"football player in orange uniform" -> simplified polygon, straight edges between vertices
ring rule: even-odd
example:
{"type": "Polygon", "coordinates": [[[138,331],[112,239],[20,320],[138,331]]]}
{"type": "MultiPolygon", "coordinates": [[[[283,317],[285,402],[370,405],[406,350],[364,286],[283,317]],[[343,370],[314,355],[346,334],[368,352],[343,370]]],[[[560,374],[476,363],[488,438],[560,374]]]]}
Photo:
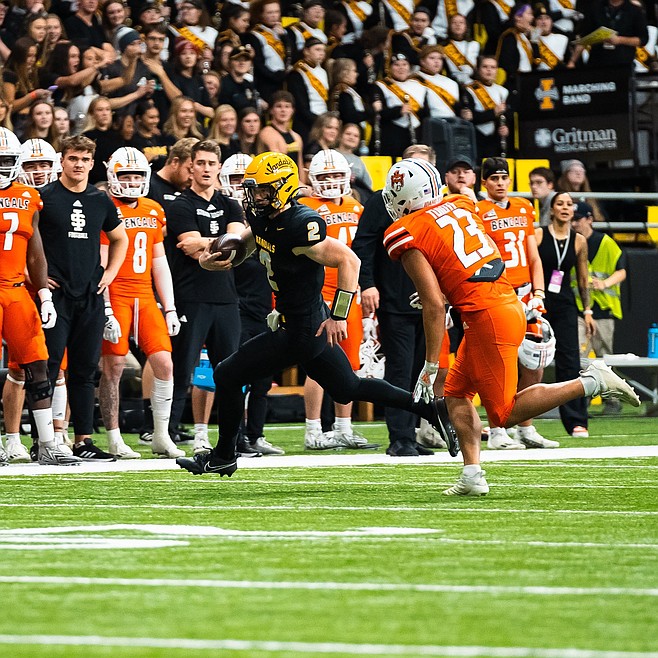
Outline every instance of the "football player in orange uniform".
{"type": "Polygon", "coordinates": [[[426,337],[426,360],[414,390],[414,400],[430,399],[438,367],[439,352],[445,331],[445,298],[460,311],[465,334],[445,383],[445,401],[463,452],[464,470],[457,483],[444,491],[445,495],[482,495],[488,493],[489,488],[479,464],[481,423],[471,399],[478,392],[489,417],[496,426],[509,427],[577,397],[601,394],[605,397],[619,397],[637,406],[641,403],[632,388],[606,366],[596,363],[589,366],[578,379],[554,384],[536,384],[517,393],[518,365],[518,349],[525,335],[526,321],[522,306],[506,276],[504,263],[493,241],[487,236],[471,199],[462,195],[452,195],[440,200],[441,179],[437,170],[424,160],[407,159],[396,163],[388,172],[383,197],[388,212],[395,221],[386,231],[384,243],[391,258],[400,260],[415,284],[423,306],[423,320],[426,337]]]}
{"type": "Polygon", "coordinates": [[[150,167],[144,155],[133,147],[122,147],[113,153],[107,164],[108,190],[123,222],[129,239],[129,245],[124,262],[109,289],[106,313],[110,321],[106,324],[102,348],[103,368],[99,392],[102,413],[108,436],[109,452],[123,459],[139,458],[139,454],[126,445],[121,436],[119,426],[119,386],[131,333],[152,366],[154,379],[151,397],[155,427],[151,446],[154,454],[174,458],[186,454],[173,444],[168,432],[169,417],[173,392],[173,372],[170,336],[176,335],[181,328],[175,305],[171,275],[164,251],[162,227],[165,223],[164,211],[158,203],[146,197],[150,179],[150,167]],[[153,291],[153,281],[164,308],[164,314],[158,307],[153,291]]]}
{"type": "MultiPolygon", "coordinates": [[[[477,213],[487,233],[496,244],[504,261],[507,278],[514,288],[518,298],[525,304],[527,321],[535,325],[543,313],[544,283],[543,269],[536,242],[533,225],[536,219],[534,208],[528,200],[521,198],[508,198],[508,192],[511,182],[507,160],[499,157],[485,159],[482,168],[482,179],[488,198],[477,203],[477,213]]],[[[560,443],[545,438],[539,434],[530,419],[519,424],[515,440],[510,438],[504,428],[492,426],[489,431],[488,448],[495,449],[558,448],[560,443]]],[[[541,381],[541,372],[529,369],[519,363],[518,391],[541,381]]]]}
{"type": "Polygon", "coordinates": [[[38,225],[42,202],[38,191],[16,181],[20,171],[21,146],[17,137],[6,128],[0,128],[0,238],[3,254],[0,260],[0,321],[1,333],[15,362],[22,368],[25,374],[24,390],[34,417],[39,440],[38,457],[40,463],[57,465],[79,463],[80,459],[63,450],[55,442],[52,415],[52,388],[48,375],[47,361],[48,357],[43,328],[51,328],[56,324],[57,315],[48,286],[47,266],[38,225]],[[40,314],[25,287],[25,268],[40,300],[40,314]]]}
{"type": "MultiPolygon", "coordinates": [[[[316,211],[324,220],[327,226],[327,235],[340,241],[350,247],[364,207],[350,195],[350,185],[351,169],[345,157],[336,150],[328,149],[317,152],[309,165],[309,178],[314,196],[301,198],[300,202],[316,211]]],[[[307,376],[304,386],[304,397],[306,414],[305,445],[306,449],[321,450],[339,447],[356,448],[369,447],[366,439],[354,431],[351,423],[352,403],[344,404],[335,403],[335,422],[332,433],[323,434],[320,419],[323,393],[323,388],[314,380],[307,376]]],[[[360,369],[359,351],[363,336],[361,304],[356,299],[352,305],[347,319],[348,337],[339,343],[347,355],[354,372],[360,369]]],[[[338,287],[338,275],[336,269],[326,267],[322,292],[323,299],[330,307],[338,287]]]]}

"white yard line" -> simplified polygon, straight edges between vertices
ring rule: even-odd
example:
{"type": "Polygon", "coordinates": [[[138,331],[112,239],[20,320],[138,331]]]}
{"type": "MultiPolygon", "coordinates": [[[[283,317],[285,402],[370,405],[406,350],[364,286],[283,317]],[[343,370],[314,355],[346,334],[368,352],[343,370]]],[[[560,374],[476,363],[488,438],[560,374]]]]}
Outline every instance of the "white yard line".
{"type": "Polygon", "coordinates": [[[658,511],[610,510],[581,510],[534,508],[528,509],[517,508],[457,507],[428,506],[424,507],[412,506],[352,506],[330,505],[250,505],[196,505],[150,504],[76,503],[72,501],[68,503],[10,503],[0,502],[0,508],[39,508],[92,509],[161,510],[202,511],[240,511],[244,512],[261,511],[287,511],[304,512],[329,511],[352,512],[430,512],[434,514],[438,512],[501,514],[552,514],[572,515],[658,517],[658,511]]]}
{"type": "Polygon", "coordinates": [[[33,584],[75,586],[134,587],[150,587],[239,589],[336,591],[388,592],[392,591],[407,592],[432,593],[510,595],[528,595],[544,597],[557,596],[609,596],[658,597],[658,588],[654,588],[588,587],[518,586],[458,585],[399,583],[311,582],[210,580],[211,579],[157,579],[135,578],[102,578],[73,576],[59,577],[37,576],[0,576],[0,584],[33,584]]]}
{"type": "MultiPolygon", "coordinates": [[[[373,465],[397,465],[430,466],[441,464],[460,465],[461,461],[457,458],[453,458],[443,451],[427,457],[400,457],[393,458],[384,454],[358,454],[338,453],[315,455],[280,456],[245,459],[238,459],[240,469],[248,470],[253,469],[368,466],[373,465]]],[[[549,450],[495,451],[483,450],[482,455],[482,462],[522,461],[614,459],[658,457],[658,444],[645,446],[618,446],[553,449],[549,450]]],[[[85,462],[77,466],[62,467],[58,466],[22,465],[11,465],[0,468],[0,476],[24,475],[65,475],[70,474],[139,471],[181,471],[171,459],[140,459],[97,464],[85,462]]]]}
{"type": "Polygon", "coordinates": [[[0,644],[13,645],[31,645],[150,648],[178,649],[182,650],[241,651],[276,653],[338,654],[360,656],[430,656],[464,658],[658,658],[658,652],[603,651],[586,649],[566,648],[500,647],[379,644],[366,644],[327,642],[321,643],[236,640],[231,639],[215,640],[201,640],[181,638],[170,638],[46,635],[0,635],[0,644]]]}

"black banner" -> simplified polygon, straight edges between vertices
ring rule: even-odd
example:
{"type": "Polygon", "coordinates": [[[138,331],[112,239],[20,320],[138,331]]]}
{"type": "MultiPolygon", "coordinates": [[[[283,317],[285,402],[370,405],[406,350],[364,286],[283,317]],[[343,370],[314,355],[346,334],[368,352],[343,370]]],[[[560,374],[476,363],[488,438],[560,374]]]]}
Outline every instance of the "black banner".
{"type": "Polygon", "coordinates": [[[566,70],[524,74],[519,77],[519,147],[525,158],[547,158],[552,161],[575,157],[589,162],[633,158],[631,132],[629,86],[631,73],[627,66],[601,69],[566,70]]]}

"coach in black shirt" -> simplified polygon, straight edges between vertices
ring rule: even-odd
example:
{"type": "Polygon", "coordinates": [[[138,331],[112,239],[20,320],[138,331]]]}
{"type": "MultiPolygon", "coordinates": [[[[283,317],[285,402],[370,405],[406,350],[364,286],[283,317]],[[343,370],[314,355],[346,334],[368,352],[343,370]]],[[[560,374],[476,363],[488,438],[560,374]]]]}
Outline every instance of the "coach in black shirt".
{"type": "Polygon", "coordinates": [[[68,387],[71,418],[75,432],[74,455],[90,461],[115,459],[92,444],[95,375],[99,360],[106,314],[104,310],[103,293],[115,277],[126,255],[128,239],[115,207],[106,194],[88,183],[89,173],[93,166],[95,143],[82,135],[64,139],[61,158],[62,170],[60,179],[40,190],[43,203],[40,225],[48,267],[48,276],[58,317],[56,326],[45,331],[49,357],[48,367],[51,381],[55,384],[64,353],[68,348],[68,387]],[[110,242],[108,263],[104,270],[100,260],[100,232],[104,231],[110,242]]]}
{"type": "Polygon", "coordinates": [[[172,339],[174,374],[174,396],[170,420],[170,430],[175,430],[181,418],[192,371],[198,360],[201,348],[205,344],[213,367],[238,349],[240,335],[240,324],[237,294],[232,272],[213,273],[202,269],[198,263],[200,255],[211,240],[227,232],[240,234],[244,229],[244,217],[239,203],[216,190],[220,165],[220,149],[216,142],[207,139],[192,146],[192,186],[180,194],[167,208],[167,234],[165,246],[173,278],[176,307],[183,322],[180,333],[172,339]]]}
{"type": "Polygon", "coordinates": [[[192,147],[200,140],[192,137],[187,137],[179,140],[171,147],[164,166],[157,172],[152,175],[147,196],[161,205],[166,214],[171,204],[191,183],[191,160],[192,147]]]}

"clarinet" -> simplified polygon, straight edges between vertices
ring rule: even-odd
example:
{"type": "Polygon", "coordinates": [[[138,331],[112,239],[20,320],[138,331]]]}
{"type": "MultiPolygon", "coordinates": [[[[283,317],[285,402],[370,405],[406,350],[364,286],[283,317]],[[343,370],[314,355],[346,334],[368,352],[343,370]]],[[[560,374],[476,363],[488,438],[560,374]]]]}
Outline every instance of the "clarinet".
{"type": "MultiPolygon", "coordinates": [[[[416,131],[413,125],[413,117],[411,113],[408,116],[408,128],[410,140],[410,145],[416,145],[417,143],[416,131]]],[[[410,101],[410,97],[408,94],[404,94],[404,103],[406,104],[410,101]]]]}
{"type": "MultiPolygon", "coordinates": [[[[378,156],[380,155],[381,145],[381,112],[375,112],[373,120],[373,124],[372,137],[373,155],[378,156]]],[[[373,94],[373,103],[380,100],[379,94],[373,94]]]]}
{"type": "MultiPolygon", "coordinates": [[[[507,145],[507,137],[501,136],[500,139],[500,152],[501,150],[500,156],[506,159],[507,145]]],[[[499,114],[498,121],[499,127],[505,127],[507,124],[505,114],[499,114]]]]}

